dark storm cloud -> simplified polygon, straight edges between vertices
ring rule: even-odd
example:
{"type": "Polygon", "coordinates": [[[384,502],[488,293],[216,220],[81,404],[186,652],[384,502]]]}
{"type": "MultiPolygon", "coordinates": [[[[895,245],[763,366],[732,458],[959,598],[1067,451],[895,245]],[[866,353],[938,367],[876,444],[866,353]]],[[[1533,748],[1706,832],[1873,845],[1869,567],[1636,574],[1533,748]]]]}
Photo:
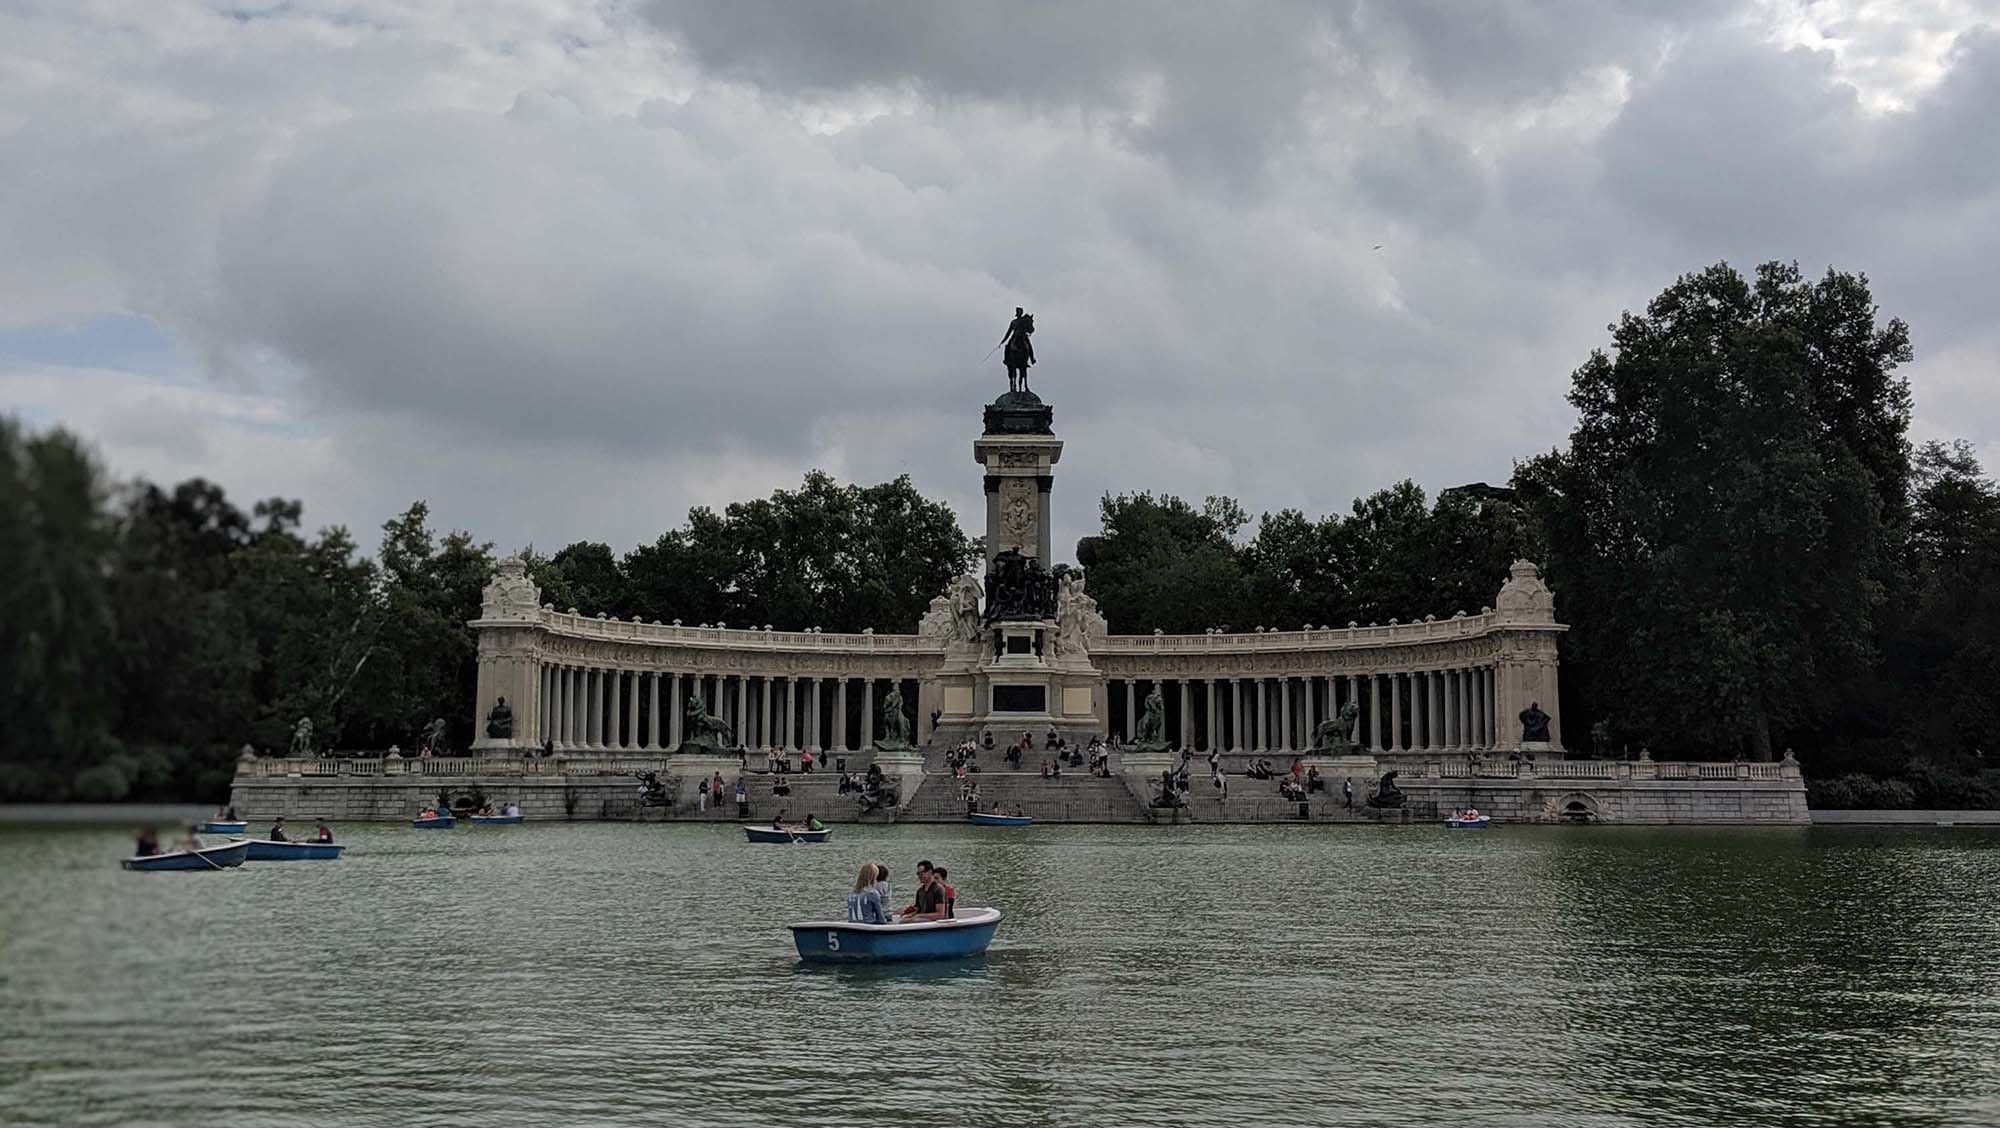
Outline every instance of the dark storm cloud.
{"type": "Polygon", "coordinates": [[[1566,2],[935,4],[653,3],[638,20],[591,0],[495,6],[477,15],[368,0],[267,6],[247,21],[190,0],[160,0],[110,28],[87,10],[51,3],[0,23],[0,317],[35,323],[120,309],[153,320],[223,379],[172,399],[176,420],[212,418],[218,434],[190,445],[104,409],[100,387],[137,397],[144,373],[66,386],[49,371],[13,375],[6,392],[42,416],[102,427],[113,463],[160,474],[199,472],[204,449],[246,490],[303,493],[319,513],[366,527],[413,494],[503,543],[649,539],[688,507],[763,492],[818,464],[862,481],[904,473],[977,520],[969,433],[1001,373],[984,355],[1017,303],[1041,315],[1035,386],[1056,403],[1062,436],[1057,540],[1090,531],[1098,492],[1149,488],[1324,512],[1407,475],[1431,487],[1505,478],[1512,460],[1561,440],[1567,374],[1604,336],[1604,323],[1689,268],[1778,257],[1871,272],[1884,307],[1915,325],[1920,430],[1930,401],[1970,438],[2000,442],[2000,398],[1978,380],[2000,354],[1987,303],[2000,242],[1994,149],[1982,137],[2000,104],[2000,47],[1961,13],[1941,9],[1884,31],[1878,11],[1566,2]],[[1770,29],[1810,17],[1844,52],[1786,49],[1770,29]],[[1889,110],[1852,85],[1856,74],[1903,81],[1889,110]],[[258,396],[255,434],[238,407],[258,396]]]}

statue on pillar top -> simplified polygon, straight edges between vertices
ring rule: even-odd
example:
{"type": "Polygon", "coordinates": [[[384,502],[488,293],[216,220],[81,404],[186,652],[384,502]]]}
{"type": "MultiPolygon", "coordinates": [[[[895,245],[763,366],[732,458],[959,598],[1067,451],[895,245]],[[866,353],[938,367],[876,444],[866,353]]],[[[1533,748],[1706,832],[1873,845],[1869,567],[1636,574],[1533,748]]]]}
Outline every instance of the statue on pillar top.
{"type": "Polygon", "coordinates": [[[904,751],[913,747],[910,740],[910,721],[905,712],[905,703],[898,686],[892,684],[882,702],[881,738],[875,741],[876,749],[884,751],[904,751]]]}
{"type": "Polygon", "coordinates": [[[708,713],[700,692],[688,694],[684,710],[683,739],[676,751],[683,754],[721,755],[734,745],[734,735],[729,725],[708,713]]]}
{"type": "Polygon", "coordinates": [[[1540,708],[1538,702],[1533,702],[1518,714],[1522,727],[1521,743],[1538,743],[1545,744],[1553,742],[1550,731],[1550,715],[1540,708]]]}
{"type": "Polygon", "coordinates": [[[1336,716],[1320,722],[1314,729],[1312,749],[1315,753],[1332,756],[1347,756],[1353,753],[1353,736],[1359,713],[1359,705],[1350,699],[1341,708],[1336,716]]]}
{"type": "Polygon", "coordinates": [[[1028,369],[1035,361],[1031,338],[1035,328],[1033,315],[1025,313],[1022,307],[1016,307],[1015,314],[998,348],[1003,349],[1003,360],[1008,372],[1009,392],[1028,392],[1028,369]]]}

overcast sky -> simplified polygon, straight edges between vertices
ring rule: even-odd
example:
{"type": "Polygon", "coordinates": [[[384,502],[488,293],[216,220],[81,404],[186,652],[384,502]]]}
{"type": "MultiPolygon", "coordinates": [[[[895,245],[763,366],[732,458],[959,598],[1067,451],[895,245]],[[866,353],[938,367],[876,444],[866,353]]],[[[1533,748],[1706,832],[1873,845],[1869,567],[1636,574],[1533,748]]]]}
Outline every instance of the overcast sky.
{"type": "Polygon", "coordinates": [[[1913,325],[1916,438],[1967,437],[2000,469],[2000,5],[1956,0],[1711,3],[1649,0],[1091,3],[506,0],[412,5],[376,0],[0,0],[0,409],[83,433],[119,477],[212,477],[239,499],[302,497],[310,526],[344,522],[371,548],[380,522],[414,499],[505,549],[602,539],[622,551],[684,520],[686,510],[792,486],[813,466],[862,483],[906,473],[979,532],[978,407],[1006,387],[994,345],[1017,304],[1037,313],[1035,389],[1057,409],[1057,555],[1094,530],[1100,494],[1145,489],[1325,513],[1405,476],[1429,488],[1508,477],[1513,461],[1559,444],[1572,423],[1567,380],[1617,316],[1703,264],[1788,259],[1868,273],[1884,311],[1913,325]]]}

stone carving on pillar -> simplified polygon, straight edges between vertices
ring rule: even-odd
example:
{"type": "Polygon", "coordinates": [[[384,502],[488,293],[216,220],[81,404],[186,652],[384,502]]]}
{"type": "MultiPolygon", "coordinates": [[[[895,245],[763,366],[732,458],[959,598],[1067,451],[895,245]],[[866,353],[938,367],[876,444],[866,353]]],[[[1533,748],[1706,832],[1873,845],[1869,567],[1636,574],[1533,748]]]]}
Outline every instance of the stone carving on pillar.
{"type": "Polygon", "coordinates": [[[921,634],[948,642],[975,643],[979,640],[982,627],[980,612],[981,584],[975,576],[966,573],[953,579],[945,592],[932,600],[919,628],[921,634]]]}
{"type": "Polygon", "coordinates": [[[1055,648],[1058,655],[1083,656],[1089,653],[1093,640],[1107,634],[1108,624],[1098,611],[1096,601],[1085,592],[1085,574],[1060,564],[1054,572],[1057,582],[1056,611],[1057,628],[1055,648]]]}
{"type": "Polygon", "coordinates": [[[485,728],[486,734],[491,739],[511,739],[513,732],[513,714],[504,696],[496,698],[496,704],[488,711],[485,728]]]}
{"type": "Polygon", "coordinates": [[[500,561],[494,576],[482,590],[481,618],[489,620],[541,621],[540,590],[527,575],[525,561],[511,556],[500,561]]]}
{"type": "Polygon", "coordinates": [[[1520,712],[1519,719],[1522,726],[1521,742],[1525,744],[1549,744],[1552,739],[1550,731],[1550,715],[1540,708],[1538,702],[1531,702],[1528,707],[1520,712]]]}
{"type": "Polygon", "coordinates": [[[986,601],[985,622],[1048,619],[1055,610],[1055,580],[1043,567],[1039,559],[1009,549],[996,555],[986,580],[986,601]]]}
{"type": "Polygon", "coordinates": [[[1350,700],[1341,707],[1336,716],[1320,723],[1314,730],[1312,750],[1316,755],[1335,756],[1348,756],[1354,751],[1353,737],[1359,714],[1359,707],[1356,701],[1350,700]]]}
{"type": "Polygon", "coordinates": [[[709,714],[704,703],[702,694],[698,688],[685,697],[683,738],[676,752],[683,754],[708,755],[724,755],[734,744],[734,736],[730,726],[720,719],[709,714]]]}
{"type": "Polygon", "coordinates": [[[1524,559],[1517,559],[1510,567],[1508,580],[1504,582],[1495,602],[1496,617],[1503,622],[1524,622],[1551,623],[1555,621],[1553,592],[1541,581],[1538,566],[1524,559]]]}

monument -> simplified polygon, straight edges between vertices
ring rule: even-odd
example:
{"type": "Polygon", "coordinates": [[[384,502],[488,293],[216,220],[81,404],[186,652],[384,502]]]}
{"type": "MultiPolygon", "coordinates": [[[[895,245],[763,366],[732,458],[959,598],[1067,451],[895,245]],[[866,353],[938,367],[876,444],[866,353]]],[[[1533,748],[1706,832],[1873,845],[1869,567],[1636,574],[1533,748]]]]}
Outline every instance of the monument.
{"type": "Polygon", "coordinates": [[[1102,677],[1089,660],[1093,639],[1105,635],[1106,625],[1077,570],[1053,564],[1050,494],[1063,445],[1053,431],[1053,408],[1028,388],[1028,370],[1034,363],[1034,317],[1018,307],[1001,344],[1009,389],[984,408],[982,433],[974,442],[973,456],[983,469],[986,505],[984,576],[963,576],[932,604],[921,631],[945,645],[945,659],[934,681],[925,683],[936,695],[919,706],[936,711],[935,725],[948,743],[989,732],[1011,736],[1027,730],[1039,735],[1053,729],[1076,741],[1107,731],[1102,677]]]}

